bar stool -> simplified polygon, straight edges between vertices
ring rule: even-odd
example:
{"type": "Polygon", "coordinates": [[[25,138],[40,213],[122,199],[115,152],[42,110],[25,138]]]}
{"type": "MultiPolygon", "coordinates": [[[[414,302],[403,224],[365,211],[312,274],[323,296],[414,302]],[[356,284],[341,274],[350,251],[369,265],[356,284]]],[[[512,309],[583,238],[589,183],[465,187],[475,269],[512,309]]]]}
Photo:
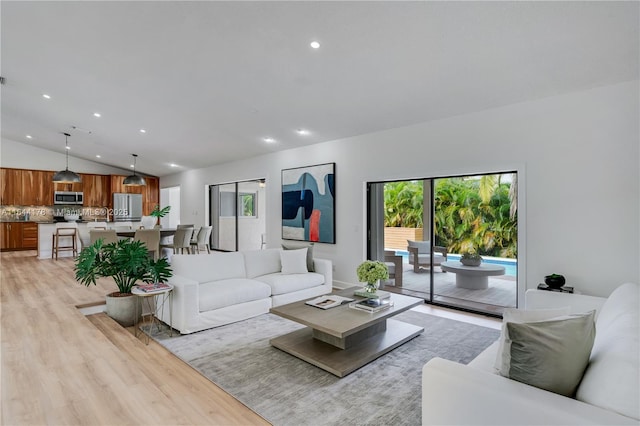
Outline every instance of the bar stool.
{"type": "Polygon", "coordinates": [[[76,222],[62,222],[60,223],[56,223],[56,229],[52,237],[52,257],[53,259],[55,254],[55,260],[58,260],[58,255],[60,251],[72,251],[74,257],[78,255],[77,240],[78,227],[76,222]],[[69,238],[72,241],[68,242],[69,238]]]}

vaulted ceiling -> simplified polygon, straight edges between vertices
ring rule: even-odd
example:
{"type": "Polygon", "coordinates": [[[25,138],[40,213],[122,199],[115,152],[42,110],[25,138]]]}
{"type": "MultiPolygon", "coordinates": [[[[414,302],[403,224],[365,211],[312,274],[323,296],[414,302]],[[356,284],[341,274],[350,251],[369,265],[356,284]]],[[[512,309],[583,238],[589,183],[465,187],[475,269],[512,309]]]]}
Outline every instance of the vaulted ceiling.
{"type": "Polygon", "coordinates": [[[639,78],[639,2],[170,2],[25,2],[1,1],[2,116],[2,138],[64,153],[64,132],[69,132],[70,155],[118,167],[129,167],[132,152],[139,155],[136,168],[142,172],[160,176],[285,149],[358,135],[639,78]],[[310,42],[317,41],[321,47],[313,49],[310,42]]]}

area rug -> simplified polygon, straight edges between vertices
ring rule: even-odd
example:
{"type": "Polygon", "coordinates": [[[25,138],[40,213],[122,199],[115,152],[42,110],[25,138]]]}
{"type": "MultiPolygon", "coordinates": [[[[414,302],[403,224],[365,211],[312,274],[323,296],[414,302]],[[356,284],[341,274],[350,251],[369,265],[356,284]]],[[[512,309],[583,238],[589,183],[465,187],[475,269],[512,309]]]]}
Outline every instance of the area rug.
{"type": "Polygon", "coordinates": [[[188,335],[169,337],[165,331],[151,336],[174,354],[192,366],[202,374],[276,426],[297,425],[421,425],[421,371],[424,364],[433,357],[440,357],[466,364],[498,338],[499,331],[475,325],[411,311],[407,311],[393,318],[424,327],[425,331],[419,336],[345,377],[340,378],[270,346],[269,339],[303,327],[298,324],[271,314],[267,314],[236,323],[188,335]]]}

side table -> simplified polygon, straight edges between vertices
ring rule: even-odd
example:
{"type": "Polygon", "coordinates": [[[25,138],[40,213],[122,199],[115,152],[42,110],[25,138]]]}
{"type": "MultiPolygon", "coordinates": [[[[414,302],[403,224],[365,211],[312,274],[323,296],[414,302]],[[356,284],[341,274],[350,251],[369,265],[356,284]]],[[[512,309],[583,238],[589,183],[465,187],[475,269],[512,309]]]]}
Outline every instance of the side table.
{"type": "Polygon", "coordinates": [[[151,291],[144,291],[136,286],[132,287],[132,292],[136,297],[141,298],[140,302],[141,308],[142,325],[138,327],[138,303],[135,303],[134,334],[137,338],[139,328],[144,332],[145,322],[146,324],[145,316],[149,316],[147,336],[146,343],[149,344],[149,339],[154,323],[157,325],[158,331],[160,331],[160,321],[157,316],[163,317],[163,313],[166,302],[169,301],[169,323],[170,337],[172,337],[172,320],[173,286],[169,284],[169,288],[165,288],[151,291]],[[145,306],[146,305],[148,313],[144,314],[145,306]]]}

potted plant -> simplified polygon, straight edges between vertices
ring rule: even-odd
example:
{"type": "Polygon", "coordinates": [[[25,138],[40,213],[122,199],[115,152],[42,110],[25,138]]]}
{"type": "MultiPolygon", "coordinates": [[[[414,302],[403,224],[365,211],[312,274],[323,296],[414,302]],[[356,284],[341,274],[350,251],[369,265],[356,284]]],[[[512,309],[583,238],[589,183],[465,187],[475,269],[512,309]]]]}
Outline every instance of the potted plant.
{"type": "Polygon", "coordinates": [[[150,215],[157,218],[157,226],[161,225],[160,224],[159,222],[161,218],[165,216],[170,212],[171,206],[166,206],[163,208],[161,210],[159,205],[156,205],[152,212],[151,211],[150,215]]]}
{"type": "Polygon", "coordinates": [[[564,276],[563,275],[552,273],[554,274],[547,275],[544,280],[547,285],[551,288],[557,289],[563,287],[566,281],[564,276]]]}
{"type": "Polygon", "coordinates": [[[135,297],[131,293],[132,287],[139,281],[147,283],[164,282],[173,275],[168,261],[163,257],[155,261],[149,256],[147,248],[143,242],[130,239],[124,239],[114,243],[105,244],[102,239],[83,249],[75,262],[75,279],[87,287],[91,284],[95,285],[98,277],[112,277],[118,287],[118,291],[107,295],[107,314],[125,327],[134,324],[135,297]]]}
{"type": "Polygon", "coordinates": [[[468,266],[480,266],[481,263],[483,259],[480,255],[474,252],[468,252],[461,255],[460,261],[463,265],[468,266]]]}
{"type": "Polygon", "coordinates": [[[365,283],[364,288],[364,292],[375,294],[379,285],[379,280],[384,279],[388,279],[389,275],[387,265],[380,261],[366,260],[357,267],[357,274],[359,281],[365,283]]]}

